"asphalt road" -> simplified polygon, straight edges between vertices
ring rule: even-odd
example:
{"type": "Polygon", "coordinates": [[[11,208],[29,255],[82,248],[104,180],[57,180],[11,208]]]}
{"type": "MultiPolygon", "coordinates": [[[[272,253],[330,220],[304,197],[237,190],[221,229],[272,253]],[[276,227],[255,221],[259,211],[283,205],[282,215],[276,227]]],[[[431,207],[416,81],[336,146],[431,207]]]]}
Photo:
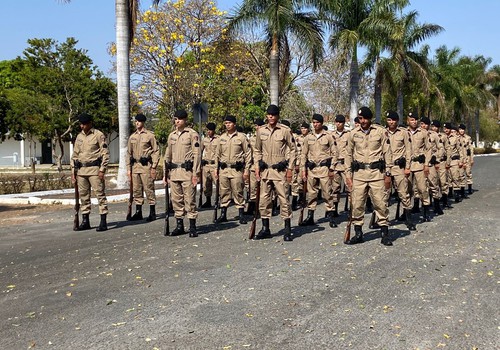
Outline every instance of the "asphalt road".
{"type": "MultiPolygon", "coordinates": [[[[369,214],[365,222],[366,243],[349,247],[342,243],[346,214],[337,229],[330,229],[324,220],[312,229],[292,228],[303,235],[291,242],[283,242],[280,232],[284,223],[278,216],[271,219],[271,230],[276,236],[266,241],[251,241],[247,239],[249,225],[239,226],[235,220],[219,226],[211,225],[212,211],[201,212],[198,223],[203,233],[198,238],[162,236],[163,219],[150,223],[124,222],[126,203],[110,205],[110,230],[103,233],[92,231],[72,232],[72,208],[59,206],[42,213],[26,213],[0,228],[0,348],[6,349],[367,349],[500,349],[499,297],[499,270],[500,156],[477,157],[474,172],[476,192],[468,199],[410,233],[401,223],[389,228],[395,239],[393,248],[381,245],[379,232],[367,229],[369,214]]],[[[98,224],[97,208],[93,208],[91,223],[94,227],[98,224]]],[[[236,215],[236,208],[230,208],[229,217],[236,215]]]]}

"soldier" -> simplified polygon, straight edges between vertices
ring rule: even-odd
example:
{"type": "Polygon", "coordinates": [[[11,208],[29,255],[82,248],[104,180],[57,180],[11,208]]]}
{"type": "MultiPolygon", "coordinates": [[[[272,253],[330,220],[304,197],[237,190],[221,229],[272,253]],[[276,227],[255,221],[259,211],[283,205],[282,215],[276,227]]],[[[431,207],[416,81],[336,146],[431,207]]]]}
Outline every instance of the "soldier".
{"type": "Polygon", "coordinates": [[[460,124],[458,128],[458,132],[462,140],[462,145],[465,149],[466,154],[466,158],[464,166],[465,178],[466,181],[462,181],[461,192],[462,197],[467,198],[465,190],[465,186],[467,183],[468,191],[468,195],[473,193],[472,187],[473,181],[472,176],[471,169],[474,163],[474,145],[470,136],[465,133],[466,127],[464,124],[460,124]]]}
{"type": "Polygon", "coordinates": [[[437,133],[439,139],[439,143],[443,146],[438,149],[437,157],[440,163],[439,169],[438,170],[439,182],[441,193],[441,202],[444,208],[452,208],[448,201],[449,182],[448,181],[448,170],[451,160],[450,149],[449,145],[448,138],[444,133],[440,131],[441,124],[440,121],[435,120],[431,122],[431,130],[437,133]]]}
{"type": "Polygon", "coordinates": [[[464,148],[462,147],[460,139],[450,122],[446,122],[448,123],[444,123],[444,131],[448,138],[449,145],[450,149],[450,155],[449,174],[450,184],[452,187],[454,194],[456,204],[461,201],[460,195],[461,187],[461,170],[465,164],[466,158],[466,153],[464,148]]]}
{"type": "Polygon", "coordinates": [[[251,163],[251,150],[246,135],[236,130],[236,118],[233,116],[226,116],[224,123],[227,131],[221,135],[215,155],[216,157],[216,170],[217,168],[216,178],[219,178],[220,188],[220,199],[221,213],[219,218],[217,218],[216,223],[220,223],[227,222],[227,209],[230,203],[232,197],[236,207],[239,212],[239,224],[247,224],[244,218],[244,213],[245,201],[243,196],[244,182],[248,182],[251,163]]]}
{"type": "Polygon", "coordinates": [[[340,114],[335,117],[335,121],[336,129],[332,134],[337,145],[337,160],[335,165],[335,169],[334,176],[332,183],[333,198],[334,202],[334,207],[333,216],[338,218],[338,206],[340,199],[341,185],[343,181],[344,185],[346,183],[345,166],[345,159],[349,134],[349,131],[345,127],[345,116],[340,114]]]}
{"type": "MultiPolygon", "coordinates": [[[[170,184],[172,203],[177,224],[175,229],[171,233],[172,237],[178,235],[185,233],[184,228],[183,218],[186,214],[189,220],[189,237],[197,237],[196,222],[197,214],[195,197],[196,193],[196,187],[200,173],[200,163],[199,152],[200,146],[198,134],[191,128],[187,127],[187,112],[184,110],[177,110],[174,115],[175,129],[168,135],[167,148],[165,158],[165,168],[169,175],[168,180],[170,184]]],[[[168,178],[164,175],[164,182],[168,178]]]]}
{"type": "Polygon", "coordinates": [[[286,189],[287,187],[285,182],[290,183],[292,179],[293,166],[296,160],[296,149],[290,129],[282,124],[278,123],[279,117],[279,107],[271,104],[267,109],[267,124],[261,127],[257,131],[254,157],[255,165],[255,172],[257,181],[261,181],[260,202],[259,208],[262,220],[263,227],[255,237],[257,239],[271,238],[271,233],[269,227],[269,220],[271,216],[272,204],[272,199],[271,195],[274,189],[279,199],[281,216],[284,220],[285,226],[284,241],[292,241],[293,237],[291,233],[291,222],[292,212],[287,198],[286,189]],[[288,163],[286,158],[288,154],[288,163]]]}
{"type": "Polygon", "coordinates": [[[419,198],[414,198],[414,207],[411,212],[419,213],[419,203],[421,199],[424,208],[423,221],[431,221],[429,214],[430,198],[427,183],[427,179],[429,175],[429,164],[431,157],[431,148],[427,130],[418,127],[418,122],[416,116],[410,112],[407,119],[408,131],[412,147],[411,148],[412,157],[410,166],[411,174],[411,182],[413,186],[413,191],[415,191],[419,198]]]}
{"type": "Polygon", "coordinates": [[[433,198],[434,212],[436,215],[440,215],[444,214],[440,206],[441,193],[441,189],[439,183],[440,156],[444,151],[444,147],[440,140],[438,133],[434,131],[429,129],[431,123],[429,118],[423,116],[420,120],[420,124],[421,128],[427,130],[429,137],[429,141],[431,148],[431,157],[428,163],[429,170],[428,183],[429,189],[433,198]]]}
{"type": "Polygon", "coordinates": [[[135,221],[143,219],[142,210],[144,199],[143,193],[146,192],[146,198],[150,206],[150,215],[145,219],[149,222],[156,219],[156,213],[155,209],[156,201],[154,182],[156,178],[156,170],[159,160],[159,148],[154,134],[145,128],[146,115],[141,114],[136,114],[135,119],[136,131],[129,137],[127,149],[127,167],[129,180],[132,180],[133,186],[133,196],[136,207],[136,211],[130,220],[135,221]],[[130,168],[132,165],[132,172],[130,168]]]}
{"type": "Polygon", "coordinates": [[[255,204],[256,204],[257,182],[255,175],[255,166],[254,154],[256,137],[256,133],[259,128],[264,125],[264,121],[260,118],[256,118],[254,122],[255,132],[249,139],[249,143],[251,150],[252,161],[252,165],[250,169],[250,178],[249,182],[250,192],[249,201],[247,211],[244,213],[248,215],[253,215],[256,209],[255,204]]]}
{"type": "Polygon", "coordinates": [[[304,140],[309,133],[309,129],[310,127],[308,122],[302,122],[300,129],[300,135],[296,136],[295,140],[297,151],[296,160],[297,158],[297,163],[294,170],[292,181],[292,211],[298,210],[298,202],[300,197],[306,195],[302,191],[302,177],[300,174],[299,164],[300,160],[300,156],[304,140]]]}
{"type": "Polygon", "coordinates": [[[362,226],[364,221],[365,205],[369,193],[371,195],[378,223],[381,228],[382,244],[388,246],[392,245],[392,241],[389,236],[388,225],[388,204],[386,200],[391,184],[391,177],[392,157],[389,138],[386,130],[380,126],[370,123],[373,115],[369,107],[361,107],[358,112],[360,126],[350,132],[345,160],[346,184],[351,192],[352,208],[351,216],[355,231],[355,236],[349,240],[346,244],[355,244],[363,242],[362,226]]]}
{"type": "Polygon", "coordinates": [[[307,181],[307,189],[308,217],[300,224],[303,226],[314,225],[314,212],[316,208],[319,188],[321,188],[323,197],[325,201],[325,208],[329,222],[330,227],[337,227],[333,214],[334,209],[333,202],[333,192],[331,189],[331,183],[334,176],[334,171],[337,160],[337,146],[331,134],[323,129],[323,116],[319,114],[314,114],[312,118],[313,132],[305,137],[301,155],[300,165],[302,174],[303,181],[307,181]]]}
{"type": "Polygon", "coordinates": [[[211,198],[213,190],[213,180],[215,177],[216,167],[215,152],[217,148],[220,136],[215,134],[216,127],[215,123],[209,122],[206,126],[207,132],[207,136],[203,139],[201,151],[202,153],[202,177],[203,189],[206,199],[205,203],[202,204],[201,208],[209,208],[212,206],[211,202],[211,198]]]}
{"type": "Polygon", "coordinates": [[[394,179],[396,189],[404,211],[404,219],[409,230],[416,230],[416,226],[413,222],[411,215],[411,199],[409,183],[411,156],[411,148],[410,139],[407,131],[398,125],[400,117],[395,111],[390,111],[386,114],[388,129],[388,133],[394,166],[392,166],[391,171],[392,176],[394,179]]]}
{"type": "Polygon", "coordinates": [[[91,210],[91,190],[92,188],[98,200],[100,217],[100,223],[96,231],[107,231],[107,222],[108,204],[105,192],[105,175],[109,160],[109,151],[104,134],[100,131],[93,128],[92,117],[87,114],[82,114],[78,117],[80,124],[81,132],[77,135],[72,156],[72,182],[78,181],[78,186],[80,197],[82,215],[83,219],[77,230],[87,230],[91,228],[89,218],[91,210]],[[73,168],[77,168],[77,179],[75,177],[73,168]]]}

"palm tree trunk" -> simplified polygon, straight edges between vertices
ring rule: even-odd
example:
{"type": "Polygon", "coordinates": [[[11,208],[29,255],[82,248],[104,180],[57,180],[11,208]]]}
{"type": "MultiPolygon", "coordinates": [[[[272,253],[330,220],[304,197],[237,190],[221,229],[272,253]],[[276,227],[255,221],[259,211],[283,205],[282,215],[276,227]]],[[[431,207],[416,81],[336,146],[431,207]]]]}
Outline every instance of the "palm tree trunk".
{"type": "Polygon", "coordinates": [[[279,54],[278,41],[276,36],[273,37],[272,45],[270,55],[270,100],[273,105],[279,106],[279,54]]]}
{"type": "Polygon", "coordinates": [[[479,109],[476,109],[475,112],[475,140],[476,138],[475,146],[478,147],[479,143],[480,122],[479,119],[479,109]]]}
{"type": "Polygon", "coordinates": [[[382,96],[382,76],[379,65],[379,58],[377,58],[377,66],[375,76],[374,96],[375,112],[375,122],[377,123],[381,123],[381,118],[382,96]]]}
{"type": "Polygon", "coordinates": [[[127,180],[126,158],[127,154],[127,144],[130,132],[129,126],[130,122],[130,70],[129,55],[130,43],[129,20],[129,0],[116,0],[115,4],[116,18],[116,32],[117,64],[117,87],[118,109],[119,135],[119,164],[117,180],[117,188],[126,188],[127,180]]]}
{"type": "Polygon", "coordinates": [[[353,53],[351,61],[350,70],[350,87],[349,100],[350,108],[349,112],[350,118],[350,123],[351,127],[354,127],[354,120],[357,116],[358,110],[357,102],[358,98],[359,86],[359,71],[357,57],[357,44],[353,49],[353,53]]]}
{"type": "Polygon", "coordinates": [[[397,94],[397,111],[401,119],[404,120],[404,107],[403,94],[402,87],[401,85],[398,89],[397,94]]]}

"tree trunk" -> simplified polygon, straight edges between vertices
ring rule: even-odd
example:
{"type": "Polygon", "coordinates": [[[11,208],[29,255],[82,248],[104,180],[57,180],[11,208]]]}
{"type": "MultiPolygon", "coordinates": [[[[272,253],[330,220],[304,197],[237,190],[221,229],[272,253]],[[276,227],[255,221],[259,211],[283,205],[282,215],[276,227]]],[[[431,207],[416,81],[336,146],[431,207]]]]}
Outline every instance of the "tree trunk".
{"type": "Polygon", "coordinates": [[[126,166],[127,144],[130,133],[130,65],[129,61],[130,45],[129,18],[129,0],[116,0],[115,4],[116,18],[116,23],[117,73],[117,87],[118,109],[119,135],[119,164],[117,180],[117,188],[123,189],[127,187],[127,171],[126,166]]]}
{"type": "Polygon", "coordinates": [[[357,43],[353,49],[353,53],[351,61],[350,70],[350,83],[349,102],[350,108],[349,112],[351,129],[354,127],[354,120],[357,116],[358,110],[357,99],[358,101],[359,83],[359,71],[357,57],[357,43]]]}
{"type": "Polygon", "coordinates": [[[397,94],[397,111],[401,119],[402,120],[406,120],[405,116],[404,115],[404,107],[403,94],[402,87],[401,85],[398,89],[397,94]]]}
{"type": "Polygon", "coordinates": [[[379,58],[377,58],[377,65],[375,77],[374,95],[375,113],[375,122],[380,124],[381,123],[381,119],[382,97],[382,74],[380,70],[379,64],[379,58]]]}
{"type": "Polygon", "coordinates": [[[475,137],[476,143],[475,141],[475,145],[477,148],[479,144],[480,130],[480,120],[479,115],[480,117],[479,109],[476,109],[475,112],[475,137]]]}
{"type": "Polygon", "coordinates": [[[270,63],[269,61],[270,69],[270,100],[273,105],[279,106],[279,51],[278,40],[276,36],[273,36],[273,40],[271,49],[270,54],[270,63]]]}
{"type": "Polygon", "coordinates": [[[500,93],[497,97],[497,117],[499,123],[500,121],[500,93]]]}

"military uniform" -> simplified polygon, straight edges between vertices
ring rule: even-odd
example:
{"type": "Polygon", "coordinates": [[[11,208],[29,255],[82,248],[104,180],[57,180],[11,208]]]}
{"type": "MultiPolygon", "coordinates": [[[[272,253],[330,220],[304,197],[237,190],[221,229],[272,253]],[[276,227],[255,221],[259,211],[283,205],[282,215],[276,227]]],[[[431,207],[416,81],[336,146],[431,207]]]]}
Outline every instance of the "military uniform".
{"type": "MultiPolygon", "coordinates": [[[[156,220],[156,213],[155,209],[156,201],[154,182],[155,180],[151,174],[151,169],[156,169],[159,161],[159,148],[154,133],[143,127],[141,131],[137,130],[129,137],[127,149],[127,157],[126,161],[127,169],[131,169],[131,176],[133,187],[133,195],[136,206],[136,212],[131,218],[131,220],[137,220],[142,219],[142,212],[141,208],[144,203],[144,198],[143,193],[146,192],[146,198],[150,207],[150,214],[147,219],[149,221],[156,220]]],[[[146,120],[145,115],[137,115],[136,120],[142,122],[146,120]]]]}
{"type": "Polygon", "coordinates": [[[332,134],[336,143],[337,147],[338,154],[338,158],[335,165],[335,172],[334,177],[332,183],[332,188],[334,205],[337,207],[340,200],[340,196],[341,192],[342,184],[346,182],[345,164],[345,160],[347,149],[348,140],[350,131],[344,129],[342,132],[334,131],[332,134]]]}
{"type": "Polygon", "coordinates": [[[105,175],[109,160],[109,151],[105,136],[102,132],[96,129],[91,126],[92,118],[91,116],[84,114],[78,117],[82,126],[82,131],[77,135],[74,146],[72,157],[72,167],[73,175],[76,169],[77,175],[76,180],[78,184],[83,220],[77,230],[83,230],[90,229],[89,215],[91,211],[91,190],[92,188],[98,200],[99,210],[101,221],[97,231],[103,231],[107,230],[106,218],[108,211],[108,204],[105,192],[105,180],[99,176],[99,172],[105,175]],[[84,124],[89,132],[85,132],[83,128],[84,124]]]}
{"type": "MultiPolygon", "coordinates": [[[[461,192],[465,192],[465,187],[468,186],[468,193],[472,195],[472,186],[473,182],[471,168],[472,168],[474,153],[474,145],[472,139],[469,135],[465,133],[465,125],[461,124],[458,129],[464,130],[464,135],[460,134],[461,139],[462,141],[462,145],[465,149],[466,156],[465,161],[463,168],[464,175],[462,180],[461,187],[461,192]]],[[[462,193],[462,196],[465,197],[465,193],[462,193]]]]}
{"type": "MultiPolygon", "coordinates": [[[[201,153],[202,151],[202,175],[203,191],[206,197],[206,202],[201,206],[205,208],[211,207],[211,199],[213,191],[213,187],[216,169],[215,163],[216,163],[215,155],[217,147],[219,142],[220,136],[215,134],[211,137],[207,136],[203,138],[201,153]]],[[[210,123],[208,124],[213,124],[213,130],[215,130],[215,124],[210,123]]],[[[207,128],[212,127],[212,126],[207,124],[207,128]]]]}
{"type": "Polygon", "coordinates": [[[460,192],[462,180],[461,168],[462,168],[466,160],[466,153],[463,147],[459,136],[456,132],[451,130],[451,123],[445,123],[445,131],[448,136],[448,140],[450,148],[450,154],[449,175],[450,184],[452,187],[454,192],[455,202],[459,202],[461,200],[461,196],[460,192]]]}
{"type": "Polygon", "coordinates": [[[390,172],[393,164],[389,138],[386,130],[378,125],[370,124],[365,131],[362,127],[365,119],[372,119],[372,111],[368,107],[363,107],[357,112],[360,117],[361,125],[350,132],[349,136],[345,161],[345,168],[348,184],[351,180],[352,221],[355,231],[355,237],[346,243],[354,244],[363,242],[362,226],[364,221],[364,217],[366,201],[369,195],[372,199],[378,223],[381,228],[382,238],[382,245],[392,245],[388,232],[388,204],[386,200],[388,191],[386,181],[386,177],[390,176],[390,172]]]}
{"type": "MultiPolygon", "coordinates": [[[[196,189],[193,183],[193,177],[197,176],[200,172],[200,162],[199,151],[200,147],[198,134],[192,128],[186,127],[182,130],[175,130],[169,134],[167,144],[168,144],[165,159],[166,164],[165,168],[168,169],[170,182],[171,196],[174,214],[177,220],[177,227],[172,231],[172,235],[176,235],[184,233],[183,218],[186,215],[190,223],[189,233],[192,238],[197,236],[195,223],[198,214],[195,201],[196,189]]],[[[176,111],[175,117],[179,119],[187,119],[187,114],[184,110],[176,111]]]]}

